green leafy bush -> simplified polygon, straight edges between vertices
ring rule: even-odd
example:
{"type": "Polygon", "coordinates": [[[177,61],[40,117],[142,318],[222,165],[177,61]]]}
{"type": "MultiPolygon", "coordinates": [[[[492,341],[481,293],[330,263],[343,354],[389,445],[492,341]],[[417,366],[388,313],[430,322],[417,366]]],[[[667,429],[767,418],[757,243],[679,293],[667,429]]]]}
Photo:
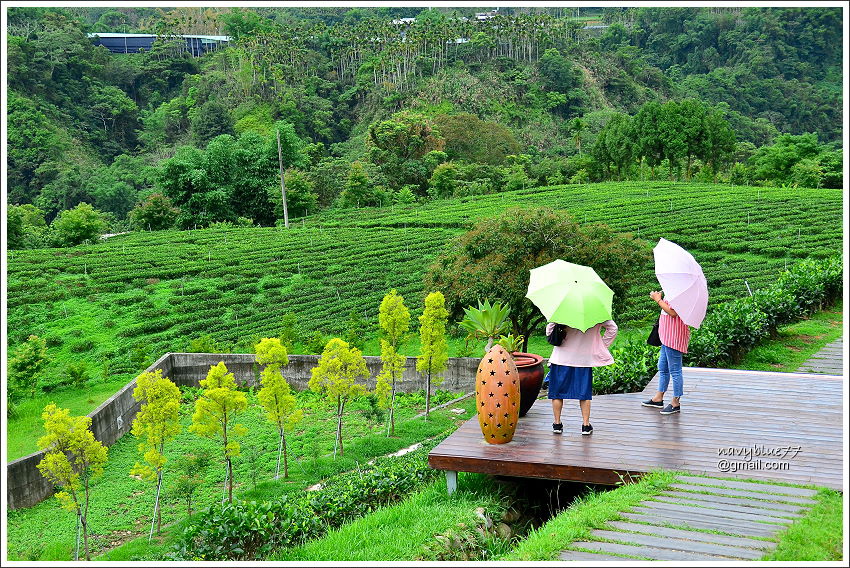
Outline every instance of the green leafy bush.
{"type": "Polygon", "coordinates": [[[377,508],[399,500],[426,482],[436,477],[439,472],[427,466],[427,454],[439,441],[431,441],[407,455],[394,458],[378,458],[370,468],[336,476],[317,491],[284,496],[278,500],[269,502],[241,501],[213,505],[196,516],[184,530],[170,556],[173,560],[247,560],[264,558],[275,548],[291,546],[322,535],[330,529],[373,511],[377,508]]]}
{"type": "Polygon", "coordinates": [[[641,391],[652,378],[656,371],[657,350],[641,340],[632,339],[621,348],[612,348],[611,353],[615,361],[613,365],[595,368],[593,372],[593,393],[600,394],[623,393],[641,391]]]}
{"type": "Polygon", "coordinates": [[[831,304],[841,296],[843,284],[843,270],[840,256],[824,259],[810,259],[801,262],[782,274],[775,283],[753,294],[715,307],[707,315],[701,327],[693,332],[685,363],[696,366],[717,367],[736,362],[763,337],[776,334],[777,328],[831,304]]]}

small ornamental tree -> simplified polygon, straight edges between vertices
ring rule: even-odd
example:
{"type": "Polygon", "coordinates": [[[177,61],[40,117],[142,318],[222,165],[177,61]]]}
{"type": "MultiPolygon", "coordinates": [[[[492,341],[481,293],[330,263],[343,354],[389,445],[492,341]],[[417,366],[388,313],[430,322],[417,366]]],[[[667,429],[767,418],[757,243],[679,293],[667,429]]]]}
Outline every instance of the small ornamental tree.
{"type": "Polygon", "coordinates": [[[232,438],[247,434],[247,429],[240,424],[235,424],[236,415],[247,408],[247,400],[245,394],[237,390],[234,375],[228,371],[223,361],[217,365],[212,366],[206,378],[200,381],[200,385],[204,390],[202,395],[197,399],[191,425],[189,430],[205,437],[217,438],[221,439],[226,466],[228,500],[232,503],[233,481],[232,458],[240,455],[241,445],[232,438]]]}
{"type": "MultiPolygon", "coordinates": [[[[99,441],[95,439],[90,429],[91,418],[87,416],[71,417],[69,409],[61,409],[51,403],[44,410],[42,416],[46,433],[38,442],[39,449],[45,451],[45,457],[36,465],[42,475],[62,490],[55,494],[64,509],[75,512],[83,534],[85,559],[90,560],[88,541],[88,518],[91,481],[102,474],[107,458],[107,448],[99,441]]],[[[79,535],[75,551],[75,560],[79,555],[79,535]]]]}
{"type": "Polygon", "coordinates": [[[203,482],[204,478],[204,474],[210,463],[210,456],[207,450],[203,449],[198,454],[186,454],[177,458],[175,465],[179,475],[171,484],[171,494],[180,499],[186,501],[187,507],[187,515],[192,516],[192,499],[197,489],[203,482]]]}
{"type": "Polygon", "coordinates": [[[423,314],[419,317],[421,350],[417,362],[417,371],[426,375],[426,410],[425,417],[427,421],[430,410],[430,395],[432,380],[435,385],[441,383],[443,379],[441,375],[446,369],[448,357],[446,335],[446,326],[448,318],[448,312],[445,307],[445,298],[441,292],[432,292],[426,298],[423,314]]]}
{"type": "Polygon", "coordinates": [[[284,378],[281,371],[282,366],[288,364],[288,357],[286,348],[278,338],[263,338],[255,347],[256,363],[266,366],[260,373],[262,387],[258,393],[258,398],[267,415],[268,420],[277,426],[279,437],[278,454],[275,479],[279,479],[280,463],[282,453],[284,462],[284,478],[288,478],[288,465],[286,441],[285,435],[287,430],[303,418],[303,411],[297,407],[296,400],[291,391],[290,386],[284,378]]]}
{"type": "Polygon", "coordinates": [[[26,393],[30,398],[34,398],[38,385],[39,375],[47,360],[46,340],[35,335],[30,335],[25,343],[18,347],[13,355],[8,361],[8,374],[10,394],[14,399],[26,393]]]}
{"type": "Polygon", "coordinates": [[[317,366],[312,369],[308,386],[313,391],[326,394],[329,400],[336,405],[337,427],[334,457],[338,446],[340,455],[343,455],[342,431],[343,415],[346,403],[350,400],[365,394],[366,390],[365,386],[356,383],[357,379],[366,379],[369,375],[365,362],[359,349],[355,348],[350,348],[348,343],[338,338],[333,338],[326,345],[317,366]]]}
{"type": "Polygon", "coordinates": [[[380,408],[389,408],[389,413],[388,428],[387,435],[390,436],[394,435],[394,415],[395,387],[396,379],[402,376],[405,361],[405,357],[397,352],[390,342],[384,339],[380,339],[382,368],[376,379],[375,394],[378,399],[378,404],[380,408]]]}
{"type": "Polygon", "coordinates": [[[405,359],[398,351],[398,346],[403,340],[409,329],[410,319],[410,313],[404,302],[403,297],[393,290],[383,298],[379,310],[379,323],[386,336],[381,342],[381,351],[382,369],[377,378],[376,393],[382,408],[389,408],[389,435],[394,435],[394,409],[396,382],[402,375],[405,359]]]}
{"type": "Polygon", "coordinates": [[[157,369],[154,373],[146,372],[137,377],[133,397],[143,404],[132,424],[132,434],[142,440],[138,447],[148,465],[143,465],[137,462],[131,470],[131,474],[140,476],[144,481],[156,480],[156,496],[149,540],[152,538],[155,518],[158,535],[161,528],[161,511],[159,507],[159,499],[162,486],[163,469],[167,460],[164,453],[165,442],[175,437],[181,430],[179,415],[181,393],[178,387],[170,380],[162,375],[162,369],[157,369]]]}

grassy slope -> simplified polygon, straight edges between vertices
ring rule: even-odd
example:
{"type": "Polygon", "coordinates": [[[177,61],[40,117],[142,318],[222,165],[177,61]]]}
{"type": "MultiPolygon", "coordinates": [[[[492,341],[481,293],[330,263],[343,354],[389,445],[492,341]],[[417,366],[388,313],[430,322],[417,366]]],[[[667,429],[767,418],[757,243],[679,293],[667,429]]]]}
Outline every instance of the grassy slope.
{"type": "Polygon", "coordinates": [[[739,369],[766,371],[796,372],[801,365],[825,345],[835,340],[843,334],[843,301],[828,309],[814,314],[807,319],[781,328],[776,339],[762,341],[742,358],[740,363],[733,367],[739,369]]]}
{"type": "MultiPolygon", "coordinates": [[[[251,394],[248,409],[238,420],[249,429],[250,435],[241,439],[242,456],[234,460],[235,493],[258,499],[267,499],[292,491],[298,491],[340,471],[352,469],[360,462],[401,449],[421,440],[438,434],[469,418],[475,401],[469,399],[459,404],[467,410],[459,417],[445,410],[435,412],[428,422],[421,420],[404,421],[421,411],[419,396],[402,394],[397,409],[396,438],[387,438],[376,429],[372,431],[360,413],[364,406],[361,401],[350,402],[346,412],[344,426],[345,457],[324,457],[332,452],[336,422],[331,409],[325,405],[314,407],[316,397],[312,392],[298,394],[299,404],[305,411],[305,417],[288,436],[290,479],[263,483],[273,477],[276,460],[277,438],[276,429],[260,413],[251,394]],[[257,487],[252,489],[250,454],[250,445],[255,445],[260,453],[257,465],[257,487]]],[[[104,476],[95,482],[92,494],[90,526],[95,536],[89,540],[95,551],[109,548],[149,529],[154,496],[153,485],[132,479],[128,473],[141,456],[137,450],[137,440],[132,436],[126,436],[109,448],[108,462],[104,476]]],[[[56,499],[48,499],[35,506],[8,512],[8,548],[10,557],[36,561],[45,551],[45,547],[61,547],[66,555],[73,541],[74,518],[72,513],[61,510],[56,499]]],[[[200,438],[188,432],[193,405],[185,404],[181,409],[182,433],[166,446],[166,455],[172,457],[206,448],[212,451],[212,465],[203,474],[204,482],[194,500],[193,509],[197,510],[222,496],[224,476],[220,446],[212,440],[200,438]]],[[[163,526],[178,521],[186,515],[186,504],[169,497],[168,486],[176,476],[166,468],[164,502],[162,506],[163,526]]]]}
{"type": "Polygon", "coordinates": [[[796,521],[780,536],[777,547],[771,552],[765,555],[761,560],[780,561],[843,561],[842,547],[844,539],[843,526],[843,498],[840,492],[821,488],[816,498],[818,502],[803,518],[796,521]]]}
{"type": "Polygon", "coordinates": [[[41,414],[45,406],[52,402],[63,408],[70,409],[72,415],[84,415],[94,409],[114,394],[127,383],[121,380],[111,380],[107,382],[96,383],[81,389],[71,388],[64,388],[50,393],[40,394],[32,399],[26,399],[17,405],[17,418],[8,420],[7,453],[7,462],[29,454],[36,450],[38,438],[44,434],[43,421],[41,414]]]}
{"type": "Polygon", "coordinates": [[[288,561],[395,561],[432,560],[425,546],[434,542],[434,536],[458,528],[458,522],[470,527],[475,526],[477,519],[474,512],[477,507],[483,507],[491,517],[498,517],[502,510],[493,482],[487,476],[460,473],[458,481],[458,492],[450,498],[447,494],[445,480],[439,479],[399,504],[381,509],[332,531],[322,538],[291,549],[283,549],[272,554],[267,560],[288,561]]]}

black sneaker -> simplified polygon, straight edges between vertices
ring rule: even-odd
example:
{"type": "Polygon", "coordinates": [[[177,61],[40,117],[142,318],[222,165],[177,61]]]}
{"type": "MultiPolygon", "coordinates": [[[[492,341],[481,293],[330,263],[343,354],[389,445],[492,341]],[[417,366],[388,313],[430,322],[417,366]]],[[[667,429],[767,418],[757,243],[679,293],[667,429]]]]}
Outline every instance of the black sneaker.
{"type": "Polygon", "coordinates": [[[659,408],[663,408],[664,406],[663,400],[658,402],[654,401],[651,399],[648,400],[643,402],[642,401],[641,405],[647,407],[659,408]]]}
{"type": "Polygon", "coordinates": [[[680,406],[675,406],[675,407],[671,404],[667,404],[660,412],[660,414],[665,415],[673,414],[675,413],[679,413],[680,411],[680,406]]]}
{"type": "Polygon", "coordinates": [[[581,430],[581,434],[584,435],[588,435],[592,434],[593,430],[593,429],[592,425],[588,424],[589,425],[582,425],[581,430]]]}
{"type": "Polygon", "coordinates": [[[552,425],[553,433],[558,434],[562,434],[563,430],[563,424],[561,423],[553,423],[552,425]]]}

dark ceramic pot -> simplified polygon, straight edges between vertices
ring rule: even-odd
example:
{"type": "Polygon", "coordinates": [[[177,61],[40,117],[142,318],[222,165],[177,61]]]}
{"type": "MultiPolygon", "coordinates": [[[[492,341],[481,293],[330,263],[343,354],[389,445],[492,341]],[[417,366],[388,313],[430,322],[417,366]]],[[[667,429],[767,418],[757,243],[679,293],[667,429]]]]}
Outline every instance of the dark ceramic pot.
{"type": "Polygon", "coordinates": [[[536,354],[520,352],[513,352],[514,361],[518,370],[520,379],[520,404],[519,417],[523,417],[533,405],[539,394],[545,374],[543,364],[543,358],[536,354]]]}

